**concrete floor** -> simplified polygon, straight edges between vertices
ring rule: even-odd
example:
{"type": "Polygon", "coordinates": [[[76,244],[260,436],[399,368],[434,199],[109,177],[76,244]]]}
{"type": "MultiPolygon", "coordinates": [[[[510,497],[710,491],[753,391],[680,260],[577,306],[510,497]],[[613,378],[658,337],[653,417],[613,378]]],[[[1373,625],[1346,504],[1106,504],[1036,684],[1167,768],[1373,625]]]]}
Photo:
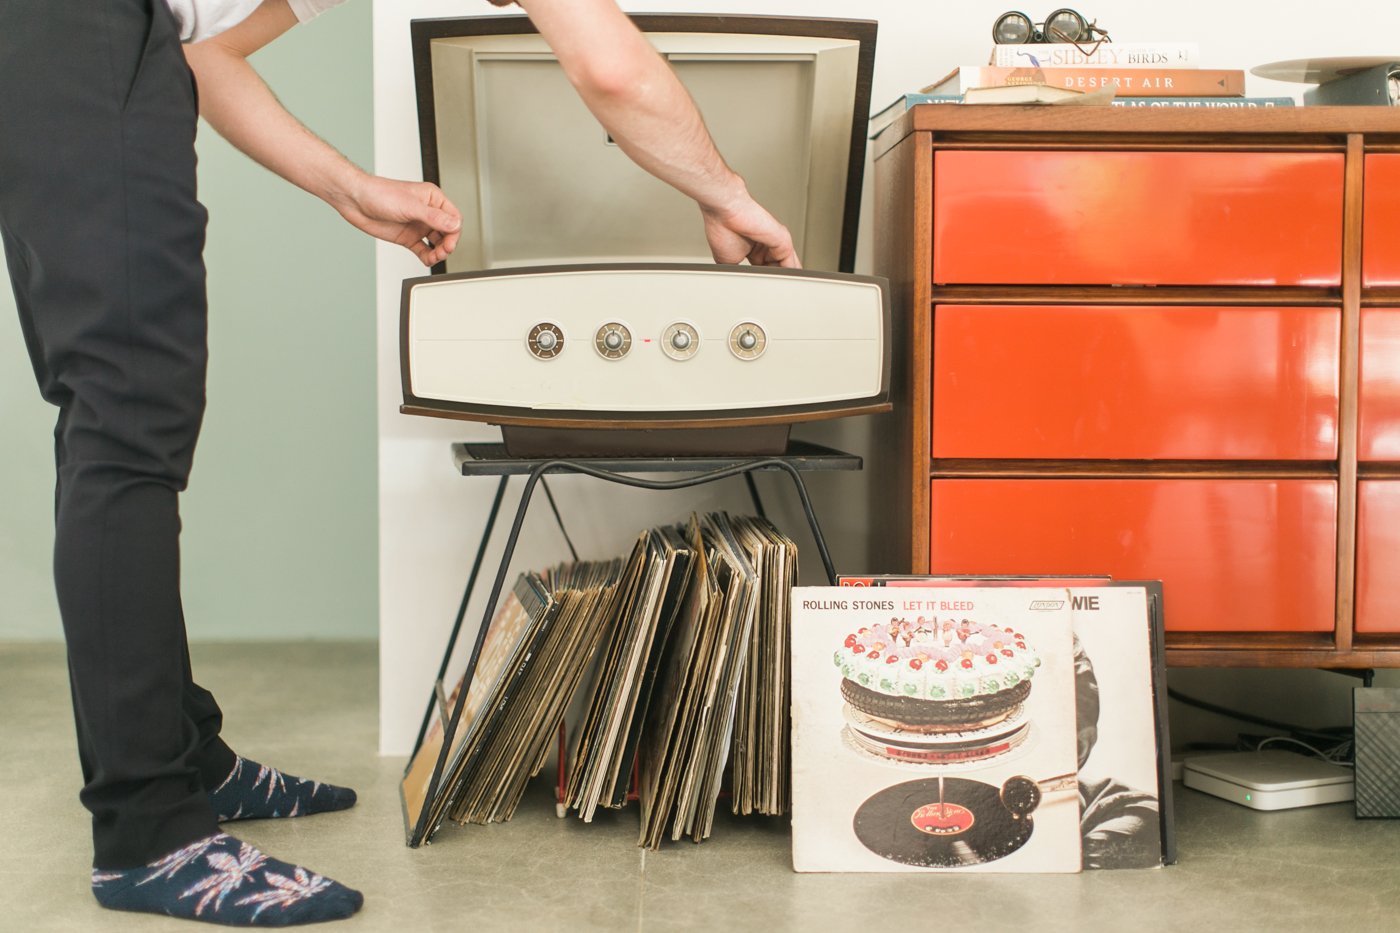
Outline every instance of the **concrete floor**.
{"type": "MultiPolygon", "coordinates": [[[[399,933],[458,930],[882,930],[923,929],[1083,931],[1400,930],[1400,821],[1354,821],[1350,803],[1281,813],[1256,813],[1179,787],[1177,793],[1181,864],[1164,870],[1055,876],[798,875],[791,871],[787,830],[780,822],[719,819],[712,841],[645,854],[635,846],[636,812],[611,813],[591,826],[556,818],[543,781],[512,823],[487,827],[446,826],[432,846],[416,851],[404,847],[397,788],[404,762],[376,757],[376,653],[373,644],[199,645],[193,654],[198,678],[222,700],[227,736],[237,750],[291,772],[353,785],[361,795],[355,810],[307,819],[238,824],[236,833],[273,855],[303,864],[364,891],[366,908],[343,929],[399,933]]],[[[87,816],[76,800],[78,777],[62,651],[53,645],[0,645],[0,931],[200,929],[181,921],[101,911],[89,893],[87,816]]]]}

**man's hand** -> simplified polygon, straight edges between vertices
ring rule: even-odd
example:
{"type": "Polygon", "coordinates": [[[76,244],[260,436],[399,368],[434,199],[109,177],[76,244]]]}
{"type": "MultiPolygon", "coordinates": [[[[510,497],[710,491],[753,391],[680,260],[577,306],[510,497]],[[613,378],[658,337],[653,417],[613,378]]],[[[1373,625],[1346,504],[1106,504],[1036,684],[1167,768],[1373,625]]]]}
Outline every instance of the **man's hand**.
{"type": "Polygon", "coordinates": [[[426,182],[414,183],[364,174],[355,188],[344,196],[333,197],[328,200],[346,220],[362,231],[375,237],[410,249],[426,267],[444,260],[455,248],[460,235],[461,213],[437,186],[426,182]]]}
{"type": "MultiPolygon", "coordinates": [[[[715,260],[735,264],[747,258],[756,265],[778,265],[795,268],[800,265],[788,231],[749,195],[742,179],[724,163],[692,99],[671,69],[613,0],[518,0],[558,58],[571,84],[620,148],[642,168],[695,200],[701,208],[706,236],[715,260]]],[[[501,6],[506,0],[491,0],[501,6]]]]}
{"type": "Polygon", "coordinates": [[[435,185],[382,179],[365,173],[287,113],[247,61],[248,57],[294,26],[298,20],[286,0],[264,0],[243,22],[212,38],[185,47],[185,54],[199,84],[201,115],[234,146],[280,176],[331,204],[345,219],[364,232],[410,249],[426,266],[442,261],[456,247],[461,223],[460,213],[435,185]]]}
{"type": "Polygon", "coordinates": [[[747,258],[752,265],[782,266],[788,268],[801,268],[789,231],[758,203],[750,198],[738,207],[722,209],[701,208],[705,232],[713,257],[717,263],[736,264],[747,258]]]}

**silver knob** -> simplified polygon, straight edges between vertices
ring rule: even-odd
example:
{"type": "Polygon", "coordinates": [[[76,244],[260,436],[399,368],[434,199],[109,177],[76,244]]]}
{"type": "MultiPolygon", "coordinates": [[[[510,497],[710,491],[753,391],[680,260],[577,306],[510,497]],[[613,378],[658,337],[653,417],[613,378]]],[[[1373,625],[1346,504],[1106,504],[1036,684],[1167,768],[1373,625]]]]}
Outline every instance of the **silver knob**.
{"type": "Polygon", "coordinates": [[[683,321],[678,321],[669,325],[662,333],[661,349],[666,356],[677,361],[685,361],[696,355],[700,348],[700,335],[694,326],[683,321]]]}
{"type": "Polygon", "coordinates": [[[742,321],[732,328],[729,335],[728,343],[731,353],[740,360],[749,361],[755,360],[762,356],[766,350],[767,336],[762,326],[755,321],[742,321]]]}
{"type": "Polygon", "coordinates": [[[542,322],[535,325],[528,334],[527,341],[527,348],[532,355],[541,360],[549,360],[554,358],[562,352],[565,344],[564,334],[558,325],[548,322],[542,322]]]}
{"type": "Polygon", "coordinates": [[[622,359],[629,353],[632,341],[630,330],[622,322],[612,321],[603,324],[596,330],[594,338],[594,346],[599,355],[606,360],[614,361],[622,359]]]}

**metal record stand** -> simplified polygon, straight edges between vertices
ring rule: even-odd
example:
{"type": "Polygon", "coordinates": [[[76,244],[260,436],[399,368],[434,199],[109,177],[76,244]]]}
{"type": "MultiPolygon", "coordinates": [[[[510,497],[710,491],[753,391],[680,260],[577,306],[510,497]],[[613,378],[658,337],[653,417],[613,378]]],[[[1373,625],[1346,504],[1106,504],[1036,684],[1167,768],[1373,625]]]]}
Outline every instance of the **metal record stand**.
{"type": "MultiPolygon", "coordinates": [[[[409,830],[408,845],[414,849],[430,839],[438,827],[428,825],[432,805],[441,791],[443,774],[487,634],[506,580],[515,549],[535,489],[547,474],[575,473],[626,486],[654,490],[677,490],[743,476],[758,515],[767,517],[752,475],[757,472],[778,472],[788,475],[798,496],[829,582],[836,585],[836,572],[801,474],[807,471],[859,471],[863,466],[860,456],[805,442],[792,441],[783,455],[754,457],[728,456],[533,459],[509,456],[501,443],[459,443],[451,445],[455,463],[463,476],[499,476],[496,492],[410,758],[410,765],[421,747],[436,707],[443,726],[443,741],[416,825],[409,830]],[[444,681],[511,476],[526,476],[490,594],[457,694],[450,711],[444,681]],[[646,474],[685,474],[673,479],[650,479],[646,474]]],[[[553,508],[553,496],[545,489],[553,508]]]]}

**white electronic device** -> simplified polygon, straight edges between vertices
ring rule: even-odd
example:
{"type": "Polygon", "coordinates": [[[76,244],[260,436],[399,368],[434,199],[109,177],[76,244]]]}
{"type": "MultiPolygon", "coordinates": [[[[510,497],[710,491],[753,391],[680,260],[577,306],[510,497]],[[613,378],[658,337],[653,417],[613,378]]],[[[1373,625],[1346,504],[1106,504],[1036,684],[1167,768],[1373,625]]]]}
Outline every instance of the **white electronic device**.
{"type": "Polygon", "coordinates": [[[1185,759],[1183,777],[1184,785],[1254,809],[1270,811],[1349,801],[1354,797],[1354,779],[1350,769],[1318,758],[1282,750],[1262,750],[1197,756],[1185,759]]]}
{"type": "Polygon", "coordinates": [[[782,454],[793,423],[889,411],[893,330],[886,281],[853,274],[876,27],[867,21],[731,15],[655,14],[632,17],[696,101],[721,152],[757,200],[789,227],[803,270],[715,265],[694,202],[638,167],[606,133],[575,94],[553,54],[526,16],[415,20],[412,31],[425,179],[437,183],[464,214],[460,243],[434,276],[405,281],[401,306],[402,412],[500,424],[506,450],[514,456],[782,454]]]}
{"type": "Polygon", "coordinates": [[[714,440],[733,445],[735,429],[777,430],[773,442],[780,453],[791,421],[888,410],[888,297],[880,279],[746,267],[640,264],[516,269],[426,277],[405,282],[402,306],[402,371],[405,412],[486,421],[514,429],[732,429],[714,440]]]}

